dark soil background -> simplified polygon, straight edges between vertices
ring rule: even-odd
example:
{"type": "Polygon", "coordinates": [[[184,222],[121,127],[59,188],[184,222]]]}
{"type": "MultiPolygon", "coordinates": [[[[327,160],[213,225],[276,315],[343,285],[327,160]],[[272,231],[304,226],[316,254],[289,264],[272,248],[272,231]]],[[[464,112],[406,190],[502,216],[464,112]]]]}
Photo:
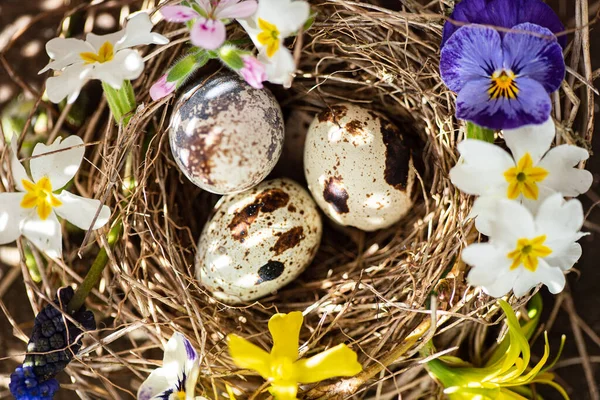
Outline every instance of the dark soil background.
{"type": "MultiPolygon", "coordinates": [[[[566,346],[556,373],[573,400],[597,400],[598,393],[590,394],[589,379],[600,384],[600,313],[600,239],[600,210],[593,205],[600,201],[600,156],[593,156],[586,167],[595,174],[595,182],[589,193],[581,198],[588,216],[585,229],[591,234],[581,240],[585,253],[573,273],[569,274],[569,295],[552,296],[544,288],[544,313],[542,321],[554,321],[549,328],[552,355],[557,350],[563,333],[567,338],[566,346]],[[592,366],[586,377],[581,359],[586,352],[592,366]],[[577,333],[581,335],[578,346],[577,333]]],[[[70,7],[77,1],[49,0],[0,0],[0,52],[4,49],[13,35],[30,22],[43,14],[44,18],[35,23],[35,27],[13,44],[5,59],[15,70],[25,83],[39,89],[43,83],[37,73],[47,62],[44,46],[47,40],[55,36],[55,29],[63,12],[63,4],[70,3],[70,7]]],[[[17,266],[7,263],[11,256],[7,246],[0,246],[0,302],[16,320],[22,330],[27,333],[31,330],[33,316],[17,266]]],[[[17,338],[4,312],[0,312],[0,399],[10,398],[6,389],[10,372],[22,361],[25,344],[17,338]]],[[[0,63],[0,111],[23,90],[10,79],[8,70],[0,63]]],[[[591,30],[593,66],[595,70],[600,68],[600,26],[594,26],[591,30]]],[[[555,0],[549,2],[561,15],[564,22],[571,21],[574,0],[555,0]]],[[[100,13],[105,29],[113,30],[116,22],[113,15],[100,13]]],[[[596,121],[596,137],[594,141],[594,154],[600,154],[600,121],[596,121]]],[[[542,340],[539,339],[534,349],[538,357],[543,351],[542,340]]],[[[403,0],[386,0],[390,8],[396,8],[403,0]]],[[[548,399],[561,398],[552,391],[544,396],[548,399]]],[[[57,395],[56,399],[71,398],[73,392],[67,392],[67,397],[57,395]]],[[[600,106],[596,98],[596,114],[600,106]]],[[[595,13],[597,7],[591,7],[590,12],[595,13]]]]}

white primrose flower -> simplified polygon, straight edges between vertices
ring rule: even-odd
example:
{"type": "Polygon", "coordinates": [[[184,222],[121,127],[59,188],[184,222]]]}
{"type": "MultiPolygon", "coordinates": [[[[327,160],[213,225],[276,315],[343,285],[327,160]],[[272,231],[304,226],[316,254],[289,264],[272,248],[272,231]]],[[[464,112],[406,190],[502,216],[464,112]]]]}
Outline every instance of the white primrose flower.
{"type": "Polygon", "coordinates": [[[266,72],[269,82],[283,85],[289,87],[296,69],[296,65],[292,53],[284,44],[284,40],[299,30],[309,18],[310,12],[310,6],[306,1],[278,0],[259,0],[258,10],[251,18],[239,20],[259,50],[258,60],[265,65],[266,72]]]}
{"type": "Polygon", "coordinates": [[[188,339],[183,334],[175,332],[169,340],[164,351],[163,365],[152,372],[139,388],[137,395],[137,400],[199,400],[204,398],[195,396],[195,388],[200,370],[198,354],[188,339]]]}
{"type": "Polygon", "coordinates": [[[490,231],[489,218],[495,214],[497,201],[501,199],[517,200],[522,203],[530,210],[535,213],[541,202],[554,193],[560,192],[564,197],[573,197],[586,192],[591,186],[593,179],[592,174],[588,171],[576,168],[577,164],[589,157],[587,150],[573,145],[561,145],[550,149],[555,133],[555,124],[551,118],[541,125],[529,125],[516,129],[503,131],[505,141],[510,153],[500,147],[480,140],[466,139],[457,146],[462,158],[450,172],[450,177],[453,184],[465,193],[481,196],[475,202],[469,217],[477,216],[476,223],[477,229],[482,233],[489,236],[490,231]]]}
{"type": "Polygon", "coordinates": [[[108,222],[112,211],[106,206],[101,206],[100,201],[81,197],[64,190],[57,194],[77,173],[85,152],[82,139],[76,136],[69,136],[63,142],[59,137],[49,147],[39,142],[35,147],[30,161],[31,179],[17,157],[17,138],[13,137],[11,144],[11,167],[13,179],[18,192],[0,194],[0,245],[12,242],[22,235],[50,257],[57,258],[62,257],[62,234],[57,215],[84,230],[100,228],[108,222]],[[93,221],[99,208],[101,210],[93,226],[93,221]]]}
{"type": "Polygon", "coordinates": [[[569,270],[581,256],[582,252],[581,246],[575,242],[585,234],[579,231],[583,225],[584,217],[581,203],[575,199],[566,202],[560,193],[555,193],[542,202],[535,216],[524,206],[515,201],[499,200],[495,215],[489,222],[491,231],[489,243],[471,244],[462,251],[462,260],[473,267],[467,278],[470,285],[482,287],[487,294],[496,297],[504,296],[512,289],[516,296],[523,296],[532,288],[543,282],[553,294],[561,292],[565,285],[564,271],[569,270]]]}
{"type": "Polygon", "coordinates": [[[73,103],[78,96],[83,86],[88,80],[97,79],[106,83],[115,89],[120,89],[124,80],[130,80],[138,78],[144,69],[144,61],[137,51],[130,48],[138,45],[157,44],[165,44],[170,41],[160,34],[151,32],[153,26],[147,13],[138,13],[129,20],[125,29],[111,34],[103,35],[87,34],[86,41],[72,38],[53,38],[46,45],[46,49],[51,61],[40,73],[50,70],[62,71],[59,76],[47,78],[46,87],[48,97],[53,103],[57,103],[67,98],[68,103],[73,103]]]}

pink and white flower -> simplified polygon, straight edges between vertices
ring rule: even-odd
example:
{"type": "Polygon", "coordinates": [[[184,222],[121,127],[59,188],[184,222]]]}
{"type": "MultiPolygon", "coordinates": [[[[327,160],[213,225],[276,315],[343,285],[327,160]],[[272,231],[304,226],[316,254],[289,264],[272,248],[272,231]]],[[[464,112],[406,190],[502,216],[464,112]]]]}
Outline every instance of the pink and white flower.
{"type": "Polygon", "coordinates": [[[266,70],[263,64],[254,57],[250,55],[242,56],[244,63],[244,67],[239,70],[239,72],[249,85],[257,89],[263,89],[263,81],[267,80],[266,70]]]}
{"type": "Polygon", "coordinates": [[[149,92],[152,99],[156,101],[170,94],[175,91],[177,85],[176,82],[169,82],[167,79],[167,74],[164,74],[161,78],[152,85],[149,92]]]}
{"type": "Polygon", "coordinates": [[[195,4],[199,7],[192,8],[180,5],[174,6],[166,6],[161,9],[161,13],[166,20],[170,22],[184,22],[195,20],[190,33],[192,43],[196,46],[209,50],[214,50],[219,48],[224,42],[226,38],[226,29],[225,24],[229,19],[246,18],[254,14],[257,9],[258,5],[255,0],[195,0],[195,4]]]}

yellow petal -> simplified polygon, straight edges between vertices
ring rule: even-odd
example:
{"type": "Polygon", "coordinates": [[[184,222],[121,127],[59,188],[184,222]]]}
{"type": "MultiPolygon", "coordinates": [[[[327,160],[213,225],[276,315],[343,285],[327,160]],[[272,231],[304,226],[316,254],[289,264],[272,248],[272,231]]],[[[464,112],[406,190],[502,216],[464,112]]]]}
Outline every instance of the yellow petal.
{"type": "Polygon", "coordinates": [[[50,201],[50,205],[53,207],[58,207],[62,205],[62,202],[57,198],[54,195],[50,194],[49,197],[50,201]]]}
{"type": "Polygon", "coordinates": [[[44,175],[37,183],[37,188],[46,192],[52,192],[52,186],[49,178],[45,176],[44,175]]]}
{"type": "Polygon", "coordinates": [[[301,312],[297,311],[286,314],[276,314],[269,320],[268,327],[273,339],[273,347],[271,351],[271,355],[274,359],[281,358],[286,358],[295,361],[298,357],[299,334],[303,321],[303,317],[301,312]]]}
{"type": "Polygon", "coordinates": [[[257,37],[258,42],[262,44],[262,45],[266,45],[270,43],[272,40],[273,39],[271,34],[267,32],[262,32],[258,34],[257,37]]]}
{"type": "Polygon", "coordinates": [[[46,220],[49,216],[52,211],[52,208],[49,203],[44,200],[38,202],[37,207],[37,213],[41,220],[46,220]]]}
{"type": "Polygon", "coordinates": [[[536,182],[542,181],[548,176],[549,172],[543,168],[539,167],[535,167],[530,169],[527,173],[528,178],[536,182]]]}
{"type": "Polygon", "coordinates": [[[518,172],[517,168],[516,167],[512,167],[505,171],[504,174],[505,179],[510,182],[511,181],[516,179],[518,172]]]}
{"type": "Polygon", "coordinates": [[[356,375],[362,371],[362,366],[357,360],[357,354],[344,344],[341,344],[307,359],[302,359],[295,363],[296,373],[297,380],[302,383],[312,383],[335,377],[344,376],[348,377],[356,375]]]}
{"type": "Polygon", "coordinates": [[[517,166],[518,170],[523,171],[524,169],[531,168],[533,165],[533,161],[529,153],[525,153],[525,155],[523,155],[519,161],[517,166]]]}
{"type": "Polygon", "coordinates": [[[21,182],[26,191],[29,192],[35,191],[36,187],[36,185],[32,182],[28,180],[24,179],[22,179],[21,182]]]}
{"type": "Polygon", "coordinates": [[[520,188],[520,184],[516,181],[514,181],[509,184],[507,192],[507,196],[509,199],[513,200],[517,199],[520,194],[521,189],[520,188]]]}
{"type": "Polygon", "coordinates": [[[533,182],[527,181],[526,181],[522,183],[522,190],[525,197],[529,199],[536,200],[538,199],[539,190],[537,184],[533,182]]]}
{"type": "Polygon", "coordinates": [[[261,18],[258,18],[258,25],[261,31],[265,31],[270,32],[277,31],[277,29],[276,25],[272,24],[265,20],[261,18]]]}
{"type": "Polygon", "coordinates": [[[269,391],[274,397],[277,400],[295,400],[296,398],[298,387],[297,383],[293,382],[274,382],[270,388],[269,391]]]}
{"type": "Polygon", "coordinates": [[[36,206],[37,202],[37,195],[33,193],[29,192],[24,195],[22,200],[20,204],[21,207],[26,208],[32,208],[36,206]]]}
{"type": "Polygon", "coordinates": [[[280,44],[278,40],[273,40],[268,44],[267,49],[267,56],[270,58],[278,51],[280,44]]]}
{"type": "Polygon", "coordinates": [[[269,379],[270,373],[270,357],[268,353],[245,339],[233,334],[227,336],[229,352],[235,365],[241,368],[253,370],[259,373],[264,379],[269,379]]]}

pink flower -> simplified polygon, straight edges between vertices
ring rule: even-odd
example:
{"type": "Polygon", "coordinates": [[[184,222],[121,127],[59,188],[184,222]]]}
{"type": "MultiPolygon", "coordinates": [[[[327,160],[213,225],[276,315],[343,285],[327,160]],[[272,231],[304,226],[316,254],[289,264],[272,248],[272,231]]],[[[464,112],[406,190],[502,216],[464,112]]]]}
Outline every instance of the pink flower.
{"type": "Polygon", "coordinates": [[[149,92],[152,99],[156,101],[172,93],[176,88],[176,82],[167,82],[167,74],[165,74],[156,82],[152,86],[149,92]]]}
{"type": "Polygon", "coordinates": [[[166,6],[161,9],[161,13],[166,20],[172,22],[185,22],[193,19],[197,19],[191,30],[191,40],[194,45],[209,50],[214,50],[220,47],[224,42],[226,38],[226,28],[223,20],[238,18],[248,18],[256,12],[258,5],[256,0],[195,0],[202,12],[198,13],[194,9],[184,6],[166,6]]]}
{"type": "Polygon", "coordinates": [[[249,85],[257,89],[263,89],[263,81],[267,80],[267,76],[264,65],[252,56],[247,55],[242,57],[244,63],[244,67],[239,70],[239,72],[249,85]]]}

